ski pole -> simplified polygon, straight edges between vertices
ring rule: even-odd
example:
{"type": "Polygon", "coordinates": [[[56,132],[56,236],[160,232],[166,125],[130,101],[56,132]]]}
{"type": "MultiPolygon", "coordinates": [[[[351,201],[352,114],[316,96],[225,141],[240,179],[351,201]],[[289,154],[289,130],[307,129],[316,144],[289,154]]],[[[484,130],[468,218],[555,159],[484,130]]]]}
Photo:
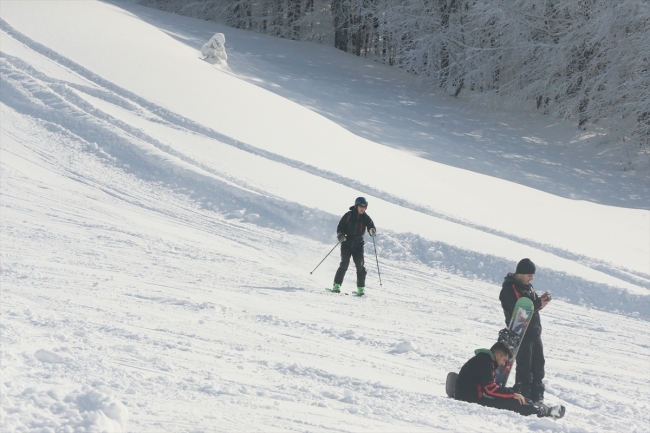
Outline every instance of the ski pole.
{"type": "Polygon", "coordinates": [[[316,267],[315,269],[310,272],[310,274],[314,274],[313,273],[331,253],[340,243],[340,240],[321,261],[316,267]]]}
{"type": "Polygon", "coordinates": [[[377,265],[379,278],[380,283],[380,287],[384,287],[382,286],[381,277],[381,273],[380,275],[378,260],[376,247],[375,238],[376,237],[372,236],[375,253],[377,265]]]}

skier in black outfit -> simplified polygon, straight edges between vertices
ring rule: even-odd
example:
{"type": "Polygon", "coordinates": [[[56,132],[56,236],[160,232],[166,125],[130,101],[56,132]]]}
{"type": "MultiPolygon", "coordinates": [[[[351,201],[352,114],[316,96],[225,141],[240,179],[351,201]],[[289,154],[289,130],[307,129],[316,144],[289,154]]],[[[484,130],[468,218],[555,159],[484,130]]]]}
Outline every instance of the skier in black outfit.
{"type": "Polygon", "coordinates": [[[535,414],[539,417],[549,416],[555,418],[561,418],[565,412],[565,408],[559,405],[550,408],[542,404],[535,404],[510,388],[498,385],[495,381],[496,369],[504,365],[513,354],[503,342],[497,342],[489,349],[476,349],[474,357],[467,361],[458,374],[454,398],[459,400],[499,409],[513,411],[526,416],[535,414]]]}
{"type": "Polygon", "coordinates": [[[533,279],[536,269],[534,263],[526,257],[518,263],[515,274],[508,273],[504,280],[499,297],[504,313],[507,326],[510,322],[515,305],[519,298],[524,297],[531,299],[534,306],[534,313],[519,348],[516,358],[516,375],[515,382],[521,386],[520,390],[523,396],[530,399],[534,402],[543,402],[545,388],[542,380],[545,375],[545,361],[541,336],[542,329],[539,312],[552,300],[549,291],[539,297],[530,283],[533,279]]]}
{"type": "Polygon", "coordinates": [[[367,228],[370,236],[376,236],[376,229],[372,220],[365,211],[366,211],[368,204],[367,200],[363,197],[358,197],[355,201],[355,205],[349,208],[350,210],[341,219],[337,227],[337,237],[341,245],[341,262],[334,279],[333,292],[340,293],[340,288],[352,257],[356,266],[357,274],[357,295],[364,295],[366,271],[364,264],[364,236],[367,228]]]}

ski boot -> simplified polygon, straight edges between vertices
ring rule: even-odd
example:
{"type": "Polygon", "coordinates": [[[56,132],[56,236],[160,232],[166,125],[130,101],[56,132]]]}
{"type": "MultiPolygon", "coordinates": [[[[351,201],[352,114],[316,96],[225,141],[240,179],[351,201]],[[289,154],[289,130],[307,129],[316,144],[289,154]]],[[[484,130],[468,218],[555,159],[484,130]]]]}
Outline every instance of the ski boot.
{"type": "Polygon", "coordinates": [[[358,296],[363,296],[365,294],[364,287],[358,287],[357,290],[358,291],[353,293],[358,296]]]}
{"type": "Polygon", "coordinates": [[[331,291],[334,293],[340,293],[341,290],[340,289],[341,285],[337,283],[334,283],[331,291]]]}

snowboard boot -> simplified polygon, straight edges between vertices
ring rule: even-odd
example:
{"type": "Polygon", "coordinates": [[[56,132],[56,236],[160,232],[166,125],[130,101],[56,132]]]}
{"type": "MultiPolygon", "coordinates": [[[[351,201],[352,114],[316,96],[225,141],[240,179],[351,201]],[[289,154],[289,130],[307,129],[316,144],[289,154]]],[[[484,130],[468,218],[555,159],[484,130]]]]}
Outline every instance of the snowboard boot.
{"type": "Polygon", "coordinates": [[[340,289],[341,285],[337,283],[334,283],[332,290],[332,292],[336,293],[340,293],[340,289]]]}
{"type": "Polygon", "coordinates": [[[364,287],[358,287],[356,292],[357,296],[363,296],[365,294],[364,287]]]}

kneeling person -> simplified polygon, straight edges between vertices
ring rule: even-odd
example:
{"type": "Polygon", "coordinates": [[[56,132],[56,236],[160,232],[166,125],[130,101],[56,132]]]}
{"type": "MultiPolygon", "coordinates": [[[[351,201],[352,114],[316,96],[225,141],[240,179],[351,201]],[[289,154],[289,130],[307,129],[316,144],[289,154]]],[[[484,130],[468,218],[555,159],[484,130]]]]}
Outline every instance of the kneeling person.
{"type": "Polygon", "coordinates": [[[539,417],[550,416],[554,418],[562,418],[566,409],[560,405],[550,408],[542,404],[533,405],[531,401],[524,398],[521,394],[514,392],[512,388],[500,386],[495,382],[496,369],[504,365],[512,356],[512,352],[505,344],[498,342],[489,349],[477,349],[474,356],[461,368],[456,382],[455,399],[494,408],[513,411],[526,416],[535,414],[539,417]]]}

